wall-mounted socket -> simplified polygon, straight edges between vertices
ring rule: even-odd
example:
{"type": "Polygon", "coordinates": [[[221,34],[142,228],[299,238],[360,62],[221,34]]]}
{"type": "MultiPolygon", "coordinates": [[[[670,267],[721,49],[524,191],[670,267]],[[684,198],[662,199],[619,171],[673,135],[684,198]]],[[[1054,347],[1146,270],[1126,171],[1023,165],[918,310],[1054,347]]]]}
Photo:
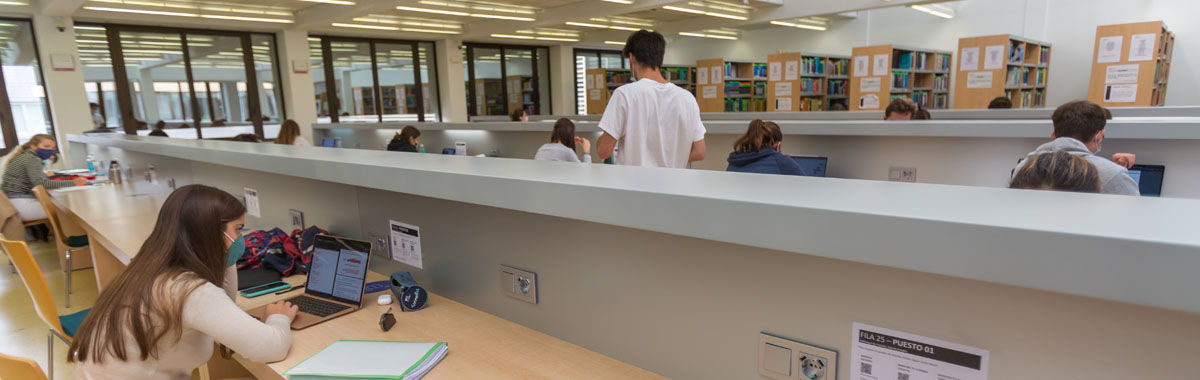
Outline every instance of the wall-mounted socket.
{"type": "Polygon", "coordinates": [[[500,265],[500,287],[502,294],[534,304],[538,304],[538,294],[536,273],[526,271],[503,265],[500,265]]]}
{"type": "Polygon", "coordinates": [[[774,336],[764,333],[760,333],[758,373],[766,378],[781,380],[823,380],[836,379],[837,363],[837,352],[803,343],[774,336]]]}
{"type": "Polygon", "coordinates": [[[302,211],[297,210],[293,209],[289,209],[289,216],[291,221],[291,225],[298,228],[302,229],[306,227],[304,220],[304,215],[302,211]]]}
{"type": "Polygon", "coordinates": [[[377,254],[387,255],[389,247],[389,243],[387,238],[382,235],[374,233],[367,233],[368,240],[372,243],[372,253],[377,254]]]}
{"type": "Polygon", "coordinates": [[[896,182],[916,182],[916,167],[889,167],[889,173],[888,180],[896,182]]]}

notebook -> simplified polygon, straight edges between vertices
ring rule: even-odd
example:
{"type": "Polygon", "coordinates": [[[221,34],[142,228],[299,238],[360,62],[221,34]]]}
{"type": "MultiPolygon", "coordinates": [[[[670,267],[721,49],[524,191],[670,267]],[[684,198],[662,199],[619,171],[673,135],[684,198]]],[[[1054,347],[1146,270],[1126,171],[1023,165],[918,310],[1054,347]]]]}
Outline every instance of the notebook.
{"type": "Polygon", "coordinates": [[[290,380],[372,379],[390,379],[411,380],[420,379],[442,360],[448,352],[448,345],[444,342],[430,342],[426,343],[414,342],[339,340],[285,372],[290,380]]]}

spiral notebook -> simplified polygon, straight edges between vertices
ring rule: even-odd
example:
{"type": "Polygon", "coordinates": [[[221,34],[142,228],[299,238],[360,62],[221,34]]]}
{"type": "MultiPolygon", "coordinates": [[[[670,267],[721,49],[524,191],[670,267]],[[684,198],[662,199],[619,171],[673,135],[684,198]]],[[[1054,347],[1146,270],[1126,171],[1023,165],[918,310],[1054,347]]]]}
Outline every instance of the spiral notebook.
{"type": "Polygon", "coordinates": [[[420,379],[437,365],[448,353],[448,345],[444,342],[405,342],[383,341],[339,340],[283,373],[291,380],[376,379],[389,379],[412,380],[420,379]]]}

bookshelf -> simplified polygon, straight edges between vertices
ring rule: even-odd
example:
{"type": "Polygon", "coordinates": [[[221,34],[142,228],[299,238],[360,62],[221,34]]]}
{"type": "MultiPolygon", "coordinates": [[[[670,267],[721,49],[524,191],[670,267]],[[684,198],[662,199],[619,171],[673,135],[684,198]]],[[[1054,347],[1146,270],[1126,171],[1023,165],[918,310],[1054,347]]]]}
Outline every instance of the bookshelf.
{"type": "Polygon", "coordinates": [[[501,79],[497,78],[476,78],[475,83],[477,96],[475,98],[476,115],[505,115],[504,108],[504,96],[502,88],[503,83],[501,79]]]}
{"type": "Polygon", "coordinates": [[[827,110],[834,110],[835,105],[841,105],[840,110],[849,110],[849,89],[850,77],[851,57],[830,55],[826,57],[828,62],[827,70],[828,74],[827,79],[826,94],[828,95],[826,104],[827,110]]]}
{"type": "Polygon", "coordinates": [[[689,66],[663,66],[662,69],[664,79],[690,92],[694,95],[696,91],[695,86],[695,67],[689,66]]]}
{"type": "Polygon", "coordinates": [[[845,91],[848,80],[849,57],[794,53],[780,53],[768,55],[768,82],[766,87],[767,97],[766,107],[769,112],[804,112],[829,110],[833,101],[846,105],[847,95],[845,91]]]}
{"type": "Polygon", "coordinates": [[[709,59],[697,61],[696,78],[697,99],[701,112],[766,112],[767,63],[737,60],[709,59]]]}
{"type": "Polygon", "coordinates": [[[960,57],[954,88],[954,109],[985,109],[994,97],[1006,96],[1011,100],[1014,108],[1041,108],[1045,106],[1051,48],[1051,44],[1011,35],[995,35],[989,36],[963,38],[959,40],[959,51],[960,57]]]}
{"type": "Polygon", "coordinates": [[[1154,106],[1164,105],[1175,38],[1162,21],[1100,26],[1097,29],[1092,71],[1088,95],[1089,100],[1106,107],[1154,106]]]}
{"type": "Polygon", "coordinates": [[[852,53],[850,89],[851,110],[883,110],[894,98],[907,98],[928,109],[949,109],[949,83],[952,52],[889,45],[874,46],[854,48],[852,53]]]}
{"type": "Polygon", "coordinates": [[[598,68],[596,69],[589,69],[585,71],[586,78],[585,83],[587,101],[587,114],[592,115],[603,114],[609,99],[615,89],[621,85],[632,82],[632,75],[630,71],[626,69],[610,69],[598,68]]]}

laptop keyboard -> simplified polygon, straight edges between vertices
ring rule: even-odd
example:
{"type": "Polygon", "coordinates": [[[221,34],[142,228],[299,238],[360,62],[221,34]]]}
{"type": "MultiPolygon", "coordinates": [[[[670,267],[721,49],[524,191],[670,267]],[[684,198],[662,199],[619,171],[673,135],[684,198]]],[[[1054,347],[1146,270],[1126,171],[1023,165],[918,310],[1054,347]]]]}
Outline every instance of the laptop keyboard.
{"type": "Polygon", "coordinates": [[[320,317],[324,317],[349,309],[348,306],[330,302],[307,296],[299,296],[288,300],[299,308],[299,311],[320,317]]]}

